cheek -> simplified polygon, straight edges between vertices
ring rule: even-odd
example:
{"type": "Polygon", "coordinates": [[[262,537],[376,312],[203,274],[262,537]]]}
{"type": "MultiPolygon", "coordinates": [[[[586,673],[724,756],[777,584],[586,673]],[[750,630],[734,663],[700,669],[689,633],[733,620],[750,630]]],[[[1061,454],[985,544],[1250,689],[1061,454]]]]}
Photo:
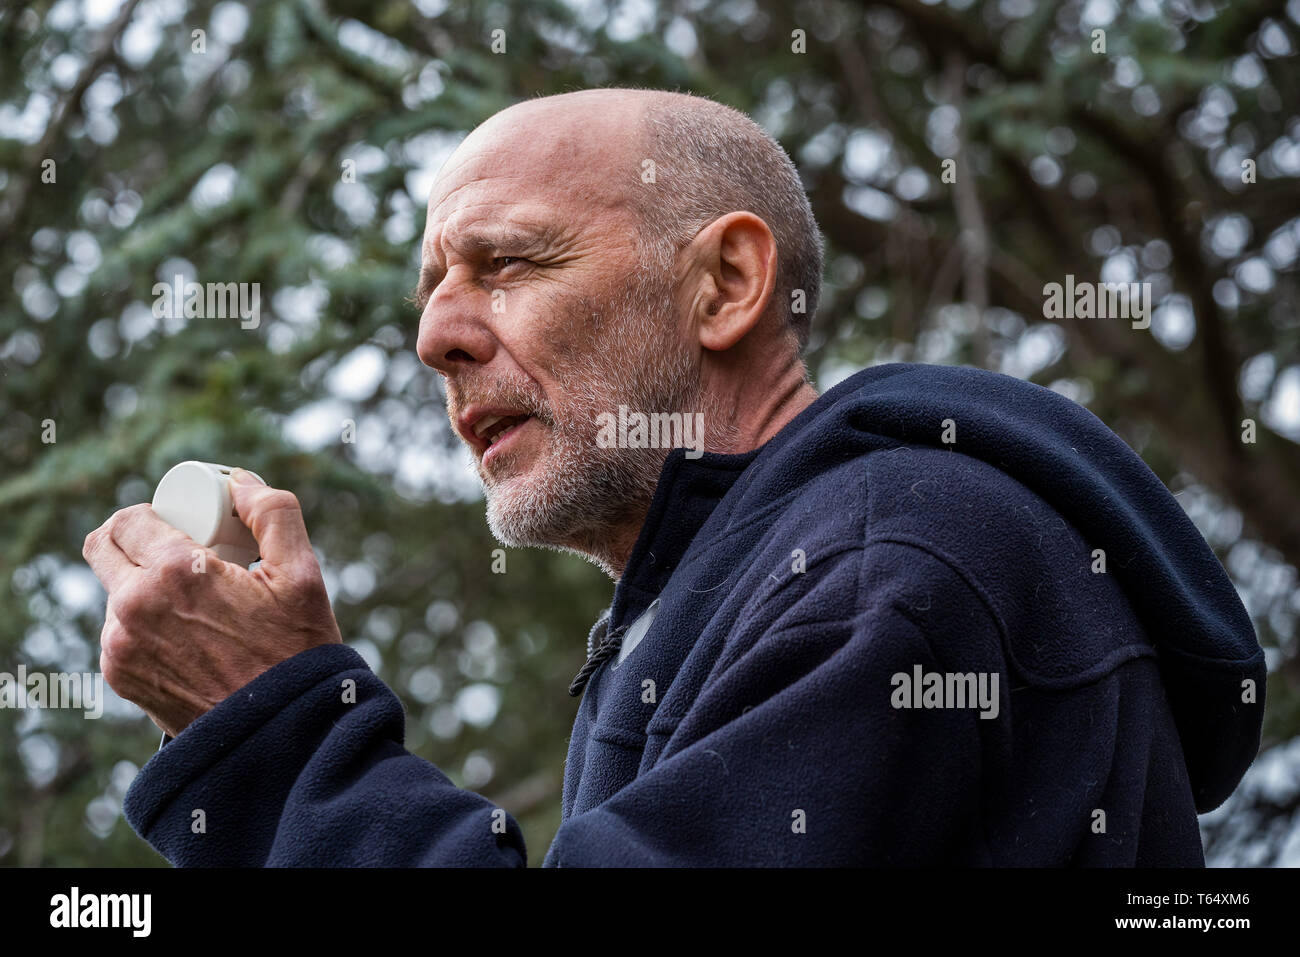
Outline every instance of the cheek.
{"type": "Polygon", "coordinates": [[[614,313],[613,300],[579,293],[570,287],[554,287],[544,290],[507,296],[507,310],[496,316],[498,338],[516,366],[541,389],[551,417],[563,432],[589,432],[596,415],[608,407],[636,344],[625,342],[614,313]]]}
{"type": "Polygon", "coordinates": [[[594,308],[590,301],[556,292],[546,292],[534,296],[522,297],[498,318],[505,320],[499,327],[499,338],[517,364],[543,388],[553,405],[563,405],[563,392],[570,373],[589,369],[598,344],[593,338],[593,327],[601,321],[592,319],[594,308]]]}
{"type": "Polygon", "coordinates": [[[557,355],[572,365],[586,368],[607,366],[610,358],[627,352],[632,344],[625,341],[626,332],[618,312],[618,305],[614,296],[602,297],[586,295],[577,297],[565,303],[563,309],[557,310],[563,314],[563,330],[557,329],[554,344],[557,355]]]}
{"type": "Polygon", "coordinates": [[[554,354],[557,359],[567,360],[581,354],[589,337],[590,323],[590,306],[586,301],[560,292],[552,292],[538,298],[536,306],[537,321],[536,326],[540,334],[540,347],[554,354]]]}

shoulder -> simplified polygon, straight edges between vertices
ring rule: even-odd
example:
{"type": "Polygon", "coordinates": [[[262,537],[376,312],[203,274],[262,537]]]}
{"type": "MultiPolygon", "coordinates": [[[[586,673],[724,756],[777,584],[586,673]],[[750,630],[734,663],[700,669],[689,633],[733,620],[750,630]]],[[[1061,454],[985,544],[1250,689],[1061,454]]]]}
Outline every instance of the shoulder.
{"type": "Polygon", "coordinates": [[[811,476],[761,511],[748,514],[745,524],[762,526],[754,533],[756,549],[745,559],[768,569],[789,562],[795,571],[771,575],[772,584],[754,597],[762,601],[770,589],[795,600],[835,587],[834,605],[846,609],[860,603],[854,592],[881,587],[888,578],[899,587],[941,591],[959,579],[984,598],[993,586],[1002,589],[1012,585],[1002,573],[991,583],[987,571],[1001,569],[1034,573],[1026,564],[1045,541],[1055,548],[1082,549],[1083,543],[1063,519],[1035,493],[992,465],[957,452],[918,446],[901,446],[850,456],[811,476]]]}
{"type": "MultiPolygon", "coordinates": [[[[896,603],[916,594],[954,595],[954,589],[974,595],[994,619],[1023,678],[1037,684],[1070,683],[1092,673],[1096,664],[1117,662],[1149,651],[1149,642],[1114,575],[1099,573],[1096,549],[1059,510],[1030,487],[986,461],[953,450],[902,445],[851,458],[811,479],[785,510],[780,523],[798,527],[811,547],[833,556],[842,596],[857,592],[855,604],[863,602],[865,593],[889,594],[896,603]]],[[[811,595],[817,586],[809,581],[803,586],[811,595]]]]}
{"type": "Polygon", "coordinates": [[[1058,545],[1080,546],[1084,543],[1061,515],[1035,491],[992,464],[954,450],[906,445],[872,451],[846,460],[809,479],[787,500],[778,521],[794,522],[823,538],[861,543],[888,540],[924,544],[960,563],[966,561],[979,564],[1001,556],[1025,558],[1047,539],[1058,545]]]}

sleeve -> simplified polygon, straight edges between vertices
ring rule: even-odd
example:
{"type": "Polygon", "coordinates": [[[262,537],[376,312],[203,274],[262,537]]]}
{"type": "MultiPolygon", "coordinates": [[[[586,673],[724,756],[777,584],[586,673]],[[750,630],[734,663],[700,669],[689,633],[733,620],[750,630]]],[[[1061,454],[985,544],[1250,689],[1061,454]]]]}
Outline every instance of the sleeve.
{"type": "Polygon", "coordinates": [[[523,866],[527,857],[521,831],[513,818],[482,796],[454,785],[436,766],[404,750],[405,715],[399,700],[354,650],[342,644],[312,648],[276,665],[195,721],[153,756],[133,782],[124,800],[124,814],[135,831],[176,866],[523,866]]]}
{"type": "MultiPolygon", "coordinates": [[[[996,667],[1000,657],[999,625],[973,589],[948,563],[920,548],[894,541],[869,544],[851,567],[852,585],[824,581],[744,652],[723,657],[675,729],[654,765],[604,803],[563,823],[547,856],[547,865],[830,866],[930,865],[947,862],[979,863],[988,859],[981,823],[981,739],[988,721],[975,708],[915,707],[914,678],[953,667],[933,651],[959,644],[963,672],[996,667]]],[[[1007,689],[995,686],[998,709],[1005,711],[1007,689]]]]}
{"type": "MultiPolygon", "coordinates": [[[[980,860],[980,718],[972,709],[902,707],[897,677],[943,669],[932,640],[957,634],[973,649],[997,644],[997,625],[964,580],[933,555],[887,543],[862,568],[857,606],[833,614],[812,596],[707,679],[652,766],[604,803],[563,823],[544,862],[553,866],[901,865],[980,860]]],[[[132,784],[123,808],[132,827],[172,863],[185,866],[523,866],[523,836],[513,819],[479,795],[456,787],[438,768],[403,749],[404,715],[398,700],[351,648],[337,645],[312,649],[276,666],[200,718],[152,758],[132,784]],[[346,701],[347,681],[355,681],[355,701],[346,701]]]]}

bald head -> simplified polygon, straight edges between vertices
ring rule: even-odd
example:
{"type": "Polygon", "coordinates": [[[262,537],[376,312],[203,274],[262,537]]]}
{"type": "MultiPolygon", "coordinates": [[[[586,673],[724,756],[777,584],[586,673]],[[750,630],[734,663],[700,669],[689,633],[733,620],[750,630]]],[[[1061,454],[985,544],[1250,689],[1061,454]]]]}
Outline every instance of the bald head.
{"type": "Polygon", "coordinates": [[[443,177],[470,157],[487,151],[506,164],[526,165],[531,176],[548,177],[557,188],[576,191],[600,204],[624,208],[634,214],[644,250],[662,267],[704,226],[731,211],[746,210],[758,215],[773,232],[778,252],[777,275],[771,313],[789,329],[801,352],[819,297],[823,259],[821,236],[796,168],[780,145],[744,113],[702,97],[669,91],[611,88],[578,91],[524,101],[490,116],[467,137],[443,169],[443,177]]]}
{"type": "Polygon", "coordinates": [[[552,184],[566,191],[582,190],[584,194],[610,204],[627,204],[640,150],[640,118],[647,102],[634,91],[590,90],[525,101],[494,114],[473,130],[461,143],[439,173],[439,183],[450,183],[467,164],[488,164],[503,169],[512,169],[518,176],[552,184]]]}

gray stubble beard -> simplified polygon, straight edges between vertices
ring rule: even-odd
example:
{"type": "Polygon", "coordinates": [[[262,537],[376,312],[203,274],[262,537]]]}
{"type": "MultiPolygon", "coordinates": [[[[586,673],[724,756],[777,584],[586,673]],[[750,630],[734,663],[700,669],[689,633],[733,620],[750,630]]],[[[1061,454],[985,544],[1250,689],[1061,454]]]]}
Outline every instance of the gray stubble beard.
{"type": "Polygon", "coordinates": [[[569,382],[581,420],[558,421],[552,414],[544,424],[551,438],[548,467],[544,480],[526,484],[517,480],[507,490],[484,479],[489,529],[498,541],[510,547],[540,547],[577,552],[614,574],[616,563],[609,551],[620,531],[643,519],[653,497],[668,449],[599,448],[595,441],[601,412],[616,413],[620,404],[637,411],[704,411],[706,429],[724,421],[717,409],[701,409],[700,367],[686,342],[678,335],[669,308],[672,289],[662,281],[666,270],[640,280],[615,302],[604,342],[593,332],[580,350],[577,367],[564,370],[555,380],[569,382]],[[643,342],[629,370],[616,369],[607,358],[621,353],[608,348],[610,337],[643,342]]]}

